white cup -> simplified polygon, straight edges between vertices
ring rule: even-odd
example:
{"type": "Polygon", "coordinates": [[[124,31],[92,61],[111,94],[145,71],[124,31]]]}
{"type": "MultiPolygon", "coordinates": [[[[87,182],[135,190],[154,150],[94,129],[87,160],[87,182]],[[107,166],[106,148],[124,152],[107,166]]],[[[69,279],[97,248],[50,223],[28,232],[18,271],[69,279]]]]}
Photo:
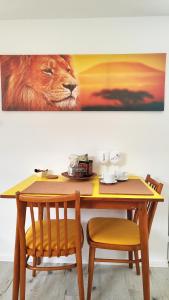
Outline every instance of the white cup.
{"type": "Polygon", "coordinates": [[[128,179],[128,173],[125,171],[119,171],[117,174],[117,179],[121,180],[120,179],[122,180],[125,179],[128,179]]]}
{"type": "Polygon", "coordinates": [[[109,174],[105,173],[104,175],[103,173],[103,182],[106,183],[113,183],[115,180],[115,176],[113,174],[109,174]]]}

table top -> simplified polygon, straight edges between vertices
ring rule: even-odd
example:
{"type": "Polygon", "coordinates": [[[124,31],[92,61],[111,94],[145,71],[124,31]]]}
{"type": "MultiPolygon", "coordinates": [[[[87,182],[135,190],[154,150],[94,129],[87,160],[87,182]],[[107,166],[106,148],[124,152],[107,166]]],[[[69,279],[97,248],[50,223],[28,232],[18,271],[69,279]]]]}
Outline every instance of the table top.
{"type": "MultiPolygon", "coordinates": [[[[128,178],[133,179],[139,179],[152,191],[152,195],[136,195],[116,194],[100,194],[99,191],[99,180],[98,176],[93,176],[90,180],[93,186],[93,190],[92,195],[81,195],[81,198],[92,199],[104,199],[110,199],[108,198],[115,199],[121,199],[146,200],[156,201],[161,202],[164,200],[162,196],[155,191],[147,184],[146,184],[144,180],[139,177],[135,176],[131,176],[128,178]]],[[[69,181],[69,179],[64,178],[66,177],[61,176],[60,175],[58,179],[49,179],[41,177],[37,177],[36,175],[33,175],[20,182],[14,186],[3,192],[0,196],[2,198],[15,198],[15,195],[17,191],[22,191],[28,187],[35,182],[39,181],[62,182],[69,181]]]]}

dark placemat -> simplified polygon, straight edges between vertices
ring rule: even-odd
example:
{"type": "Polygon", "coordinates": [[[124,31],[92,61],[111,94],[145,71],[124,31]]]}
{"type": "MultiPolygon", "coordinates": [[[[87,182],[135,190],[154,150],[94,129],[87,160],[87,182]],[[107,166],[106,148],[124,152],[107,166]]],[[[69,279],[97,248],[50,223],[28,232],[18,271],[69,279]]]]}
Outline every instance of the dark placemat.
{"type": "Polygon", "coordinates": [[[61,182],[56,182],[40,181],[36,181],[28,187],[22,191],[23,193],[32,194],[62,194],[64,195],[74,193],[76,190],[81,192],[80,193],[80,194],[85,195],[91,195],[93,190],[93,187],[91,182],[77,182],[73,181],[61,182]]]}
{"type": "Polygon", "coordinates": [[[139,179],[129,179],[129,180],[122,182],[118,182],[114,184],[100,184],[99,188],[100,194],[115,194],[134,195],[153,195],[153,192],[139,179]]]}

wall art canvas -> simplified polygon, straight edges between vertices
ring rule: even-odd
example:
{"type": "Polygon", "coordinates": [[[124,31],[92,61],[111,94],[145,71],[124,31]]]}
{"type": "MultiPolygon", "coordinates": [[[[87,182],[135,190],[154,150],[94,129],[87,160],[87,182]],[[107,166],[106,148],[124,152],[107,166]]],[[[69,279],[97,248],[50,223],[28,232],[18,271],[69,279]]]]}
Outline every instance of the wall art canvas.
{"type": "Polygon", "coordinates": [[[102,54],[80,55],[0,55],[1,70],[2,110],[7,111],[160,111],[164,110],[165,73],[166,53],[150,53],[148,54],[102,54]]]}

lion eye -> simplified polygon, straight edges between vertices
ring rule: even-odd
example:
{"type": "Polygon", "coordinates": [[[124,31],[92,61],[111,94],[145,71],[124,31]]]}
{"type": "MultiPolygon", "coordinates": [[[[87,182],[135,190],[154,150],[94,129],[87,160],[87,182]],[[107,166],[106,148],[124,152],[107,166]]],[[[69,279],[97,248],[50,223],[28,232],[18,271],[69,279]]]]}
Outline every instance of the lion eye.
{"type": "Polygon", "coordinates": [[[52,69],[48,68],[46,68],[42,70],[43,72],[44,73],[48,75],[52,75],[53,73],[52,69]]]}

